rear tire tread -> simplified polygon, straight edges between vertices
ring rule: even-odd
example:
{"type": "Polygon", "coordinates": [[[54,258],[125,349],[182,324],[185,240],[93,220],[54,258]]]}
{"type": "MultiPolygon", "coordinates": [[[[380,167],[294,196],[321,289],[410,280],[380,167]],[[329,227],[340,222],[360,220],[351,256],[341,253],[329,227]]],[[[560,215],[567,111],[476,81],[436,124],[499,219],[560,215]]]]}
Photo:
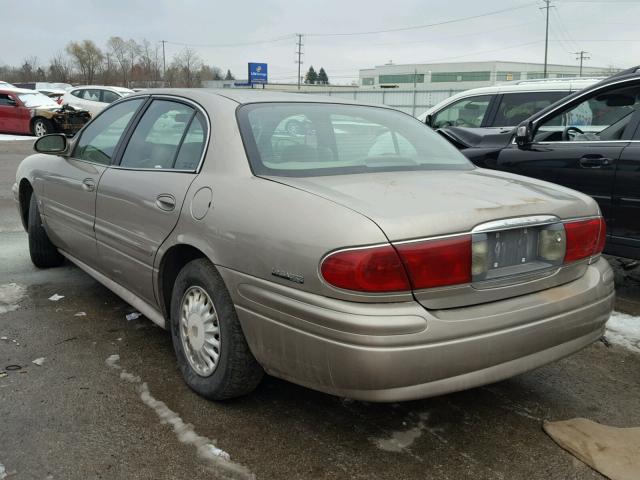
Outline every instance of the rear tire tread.
{"type": "Polygon", "coordinates": [[[28,219],[28,231],[29,251],[32,262],[37,268],[47,268],[59,266],[63,263],[64,258],[50,240],[42,223],[35,195],[36,194],[32,192],[29,204],[28,219]]]}

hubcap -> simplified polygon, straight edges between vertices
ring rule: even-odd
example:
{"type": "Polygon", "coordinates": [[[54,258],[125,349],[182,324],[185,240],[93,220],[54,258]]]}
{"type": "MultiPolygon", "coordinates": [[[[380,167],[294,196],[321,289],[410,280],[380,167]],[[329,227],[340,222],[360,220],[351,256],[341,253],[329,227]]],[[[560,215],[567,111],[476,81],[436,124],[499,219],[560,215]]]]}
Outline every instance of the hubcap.
{"type": "Polygon", "coordinates": [[[45,135],[46,133],[46,129],[43,123],[38,121],[38,122],[35,123],[34,129],[36,136],[40,137],[45,135]]]}
{"type": "Polygon", "coordinates": [[[220,353],[220,333],[217,312],[210,297],[204,289],[198,286],[192,286],[185,293],[181,302],[180,327],[180,336],[184,352],[190,365],[197,374],[204,377],[209,376],[214,372],[217,366],[220,353]]]}

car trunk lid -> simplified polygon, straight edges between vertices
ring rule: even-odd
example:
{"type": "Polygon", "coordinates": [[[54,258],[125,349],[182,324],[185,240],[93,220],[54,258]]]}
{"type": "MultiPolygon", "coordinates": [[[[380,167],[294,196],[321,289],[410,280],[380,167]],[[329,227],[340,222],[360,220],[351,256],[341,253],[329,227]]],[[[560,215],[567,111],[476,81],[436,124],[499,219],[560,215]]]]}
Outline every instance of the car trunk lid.
{"type": "Polygon", "coordinates": [[[583,274],[586,267],[584,262],[566,267],[557,263],[536,263],[537,231],[563,219],[595,216],[599,213],[592,199],[578,192],[544,182],[499,172],[475,169],[468,171],[448,171],[394,172],[298,178],[271,177],[270,179],[322,197],[356,211],[369,218],[379,226],[391,243],[397,246],[408,242],[459,235],[469,235],[474,241],[485,240],[490,260],[487,271],[466,284],[414,290],[414,295],[426,308],[449,308],[487,302],[540,290],[570,281],[583,274]],[[507,248],[496,252],[500,245],[507,248]]]}

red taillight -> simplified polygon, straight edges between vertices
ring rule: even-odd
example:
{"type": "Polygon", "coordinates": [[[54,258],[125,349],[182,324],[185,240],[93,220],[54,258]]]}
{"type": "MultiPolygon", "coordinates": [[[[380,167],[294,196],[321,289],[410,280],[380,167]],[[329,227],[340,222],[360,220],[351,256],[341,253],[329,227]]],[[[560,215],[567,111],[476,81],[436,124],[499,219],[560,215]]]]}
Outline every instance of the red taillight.
{"type": "Polygon", "coordinates": [[[326,282],[336,287],[344,289],[365,292],[384,292],[407,291],[411,288],[403,266],[395,249],[390,245],[339,251],[326,257],[321,264],[321,273],[326,282]]]}
{"type": "Polygon", "coordinates": [[[401,244],[396,246],[409,275],[413,289],[420,289],[467,283],[471,282],[472,243],[470,234],[451,238],[430,240],[412,243],[401,244]]]}
{"type": "Polygon", "coordinates": [[[566,236],[566,250],[564,263],[568,263],[583,259],[602,252],[606,239],[606,226],[603,218],[599,218],[569,222],[564,224],[566,236]]]}

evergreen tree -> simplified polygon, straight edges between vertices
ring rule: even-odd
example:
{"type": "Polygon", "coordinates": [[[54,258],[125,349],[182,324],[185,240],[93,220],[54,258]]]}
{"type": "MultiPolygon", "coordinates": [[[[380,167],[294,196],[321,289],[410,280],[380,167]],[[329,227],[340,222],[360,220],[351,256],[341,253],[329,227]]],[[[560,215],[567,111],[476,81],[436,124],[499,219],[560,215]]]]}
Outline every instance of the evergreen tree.
{"type": "Polygon", "coordinates": [[[320,84],[329,84],[329,80],[327,75],[326,72],[323,67],[321,67],[318,73],[317,83],[320,84]]]}
{"type": "Polygon", "coordinates": [[[304,82],[306,84],[314,84],[316,83],[318,79],[318,75],[314,69],[313,66],[311,66],[306,74],[304,82]]]}
{"type": "Polygon", "coordinates": [[[231,72],[230,73],[230,69],[229,68],[224,79],[225,80],[235,80],[235,78],[231,72]]]}

